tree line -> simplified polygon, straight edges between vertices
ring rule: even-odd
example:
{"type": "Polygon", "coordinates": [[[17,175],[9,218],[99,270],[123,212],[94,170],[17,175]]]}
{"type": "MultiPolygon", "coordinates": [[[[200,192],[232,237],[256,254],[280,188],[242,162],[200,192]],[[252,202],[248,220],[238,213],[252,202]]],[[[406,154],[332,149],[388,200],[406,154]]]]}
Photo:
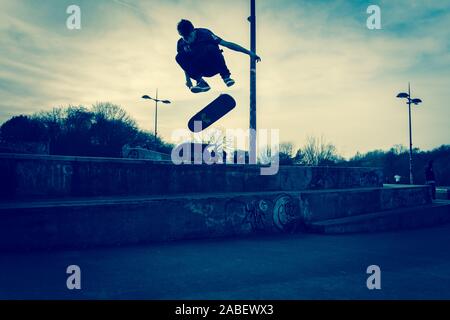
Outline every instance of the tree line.
{"type": "MultiPolygon", "coordinates": [[[[41,111],[30,116],[22,115],[13,117],[0,126],[0,144],[20,144],[31,142],[48,144],[48,154],[59,155],[107,157],[122,157],[122,147],[127,144],[131,147],[141,147],[160,152],[170,154],[173,146],[150,133],[139,129],[135,121],[120,106],[109,103],[97,103],[88,108],[83,106],[72,106],[55,108],[50,111],[41,111]]],[[[394,175],[401,176],[401,183],[409,183],[409,150],[399,144],[386,151],[380,150],[371,151],[364,154],[358,153],[348,160],[339,155],[335,146],[321,137],[308,137],[304,146],[295,151],[293,143],[281,143],[279,147],[279,160],[281,165],[328,166],[373,167],[383,168],[385,183],[395,183],[394,175]]],[[[443,145],[438,148],[428,151],[414,150],[413,156],[414,162],[413,170],[414,182],[420,184],[425,183],[424,170],[429,161],[433,160],[437,184],[450,186],[450,145],[443,145]]],[[[270,152],[266,150],[259,155],[260,160],[268,156],[270,152]]],[[[215,143],[223,141],[221,135],[215,143]]]]}
{"type": "MultiPolygon", "coordinates": [[[[359,153],[349,159],[345,159],[337,153],[336,148],[332,143],[326,142],[323,138],[308,137],[306,144],[295,152],[292,143],[284,143],[280,144],[280,164],[289,165],[324,166],[359,167],[377,167],[382,168],[384,176],[385,183],[396,183],[394,176],[400,176],[400,183],[405,184],[409,184],[409,149],[401,145],[396,145],[387,151],[381,150],[371,151],[363,154],[359,153]]],[[[413,151],[413,175],[415,184],[425,184],[425,169],[429,162],[433,160],[433,167],[438,185],[445,186],[450,186],[450,145],[444,145],[429,151],[422,151],[416,147],[413,151]]]]}
{"type": "Polygon", "coordinates": [[[33,142],[48,143],[48,154],[59,155],[84,156],[111,157],[121,157],[122,147],[126,144],[132,146],[142,146],[155,151],[170,153],[172,146],[162,141],[159,137],[155,139],[154,134],[139,129],[135,121],[120,106],[109,103],[96,103],[89,108],[82,106],[74,106],[55,108],[50,111],[41,111],[30,116],[22,115],[13,117],[0,126],[0,140],[4,143],[18,143],[33,142]]]}

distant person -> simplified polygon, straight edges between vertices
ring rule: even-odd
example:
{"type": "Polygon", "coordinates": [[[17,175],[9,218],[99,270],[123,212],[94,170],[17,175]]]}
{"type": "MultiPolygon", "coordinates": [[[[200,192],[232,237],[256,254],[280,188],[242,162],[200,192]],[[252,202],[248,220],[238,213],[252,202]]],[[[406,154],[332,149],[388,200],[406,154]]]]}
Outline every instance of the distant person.
{"type": "Polygon", "coordinates": [[[433,169],[433,160],[429,161],[425,171],[426,184],[431,186],[432,194],[432,199],[436,199],[436,186],[435,175],[433,169]]]}
{"type": "Polygon", "coordinates": [[[227,66],[223,55],[219,45],[226,47],[232,50],[246,54],[256,59],[257,62],[262,61],[257,54],[246,49],[237,44],[223,40],[208,29],[200,28],[194,28],[193,24],[187,20],[181,20],[177,26],[178,32],[181,37],[178,41],[176,61],[185,72],[186,80],[186,86],[194,93],[206,92],[211,88],[202,77],[211,77],[220,74],[225,84],[229,87],[235,84],[235,80],[231,79],[231,74],[227,66]],[[194,87],[190,79],[196,80],[196,84],[194,87]]]}

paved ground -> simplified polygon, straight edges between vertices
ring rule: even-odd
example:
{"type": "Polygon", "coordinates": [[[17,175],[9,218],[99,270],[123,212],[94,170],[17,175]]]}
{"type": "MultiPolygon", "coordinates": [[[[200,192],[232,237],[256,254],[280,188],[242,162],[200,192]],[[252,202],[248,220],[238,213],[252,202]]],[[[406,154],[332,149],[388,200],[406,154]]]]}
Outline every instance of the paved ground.
{"type": "Polygon", "coordinates": [[[0,298],[21,299],[25,298],[42,299],[56,298],[95,299],[346,299],[408,299],[450,298],[450,225],[437,228],[389,233],[332,236],[312,235],[296,235],[232,240],[196,241],[149,245],[137,247],[107,248],[84,251],[68,251],[13,254],[0,254],[0,298]],[[66,267],[72,264],[80,265],[82,272],[82,289],[74,292],[66,289],[66,267]],[[373,264],[380,265],[382,290],[369,291],[366,286],[366,267],[373,264]]]}

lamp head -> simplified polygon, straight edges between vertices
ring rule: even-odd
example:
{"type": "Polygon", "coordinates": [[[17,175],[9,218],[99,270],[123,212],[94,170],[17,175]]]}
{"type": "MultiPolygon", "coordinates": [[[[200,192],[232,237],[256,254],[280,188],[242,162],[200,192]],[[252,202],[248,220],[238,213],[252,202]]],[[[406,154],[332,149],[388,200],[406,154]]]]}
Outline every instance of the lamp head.
{"type": "Polygon", "coordinates": [[[402,92],[401,94],[400,92],[397,96],[397,98],[409,98],[409,94],[402,92]]]}

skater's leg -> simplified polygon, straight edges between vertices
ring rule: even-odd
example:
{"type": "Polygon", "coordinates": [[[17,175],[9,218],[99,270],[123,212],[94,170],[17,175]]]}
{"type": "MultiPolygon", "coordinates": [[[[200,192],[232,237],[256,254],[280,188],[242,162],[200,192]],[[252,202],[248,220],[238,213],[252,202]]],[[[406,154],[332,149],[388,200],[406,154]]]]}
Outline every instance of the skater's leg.
{"type": "Polygon", "coordinates": [[[228,87],[234,85],[235,81],[231,78],[231,74],[226,64],[226,62],[221,50],[213,46],[209,46],[206,51],[207,57],[204,61],[208,61],[207,66],[206,64],[207,70],[203,70],[202,74],[209,76],[214,76],[212,75],[220,74],[223,80],[228,87]]]}
{"type": "Polygon", "coordinates": [[[201,66],[197,57],[193,58],[190,56],[178,53],[176,57],[176,61],[190,78],[196,80],[197,84],[194,86],[190,87],[190,89],[193,93],[197,93],[209,91],[210,87],[207,82],[203,79],[203,75],[201,66]]]}
{"type": "Polygon", "coordinates": [[[201,81],[202,80],[202,76],[201,71],[198,67],[198,65],[196,64],[194,59],[187,55],[178,53],[176,56],[176,60],[177,62],[180,66],[189,76],[191,78],[197,81],[201,81]]]}
{"type": "Polygon", "coordinates": [[[210,77],[215,75],[220,74],[222,78],[228,78],[231,74],[227,66],[223,55],[221,50],[220,50],[215,46],[207,46],[202,54],[203,68],[202,73],[206,76],[210,77]]]}
{"type": "Polygon", "coordinates": [[[216,53],[216,57],[215,61],[218,72],[221,76],[224,79],[229,78],[231,74],[226,64],[226,62],[222,52],[220,51],[216,53]]]}
{"type": "Polygon", "coordinates": [[[198,60],[194,59],[190,56],[183,54],[178,53],[176,57],[176,61],[190,78],[196,80],[197,84],[189,89],[194,93],[205,92],[211,89],[208,84],[203,78],[201,68],[199,67],[198,60]]]}

